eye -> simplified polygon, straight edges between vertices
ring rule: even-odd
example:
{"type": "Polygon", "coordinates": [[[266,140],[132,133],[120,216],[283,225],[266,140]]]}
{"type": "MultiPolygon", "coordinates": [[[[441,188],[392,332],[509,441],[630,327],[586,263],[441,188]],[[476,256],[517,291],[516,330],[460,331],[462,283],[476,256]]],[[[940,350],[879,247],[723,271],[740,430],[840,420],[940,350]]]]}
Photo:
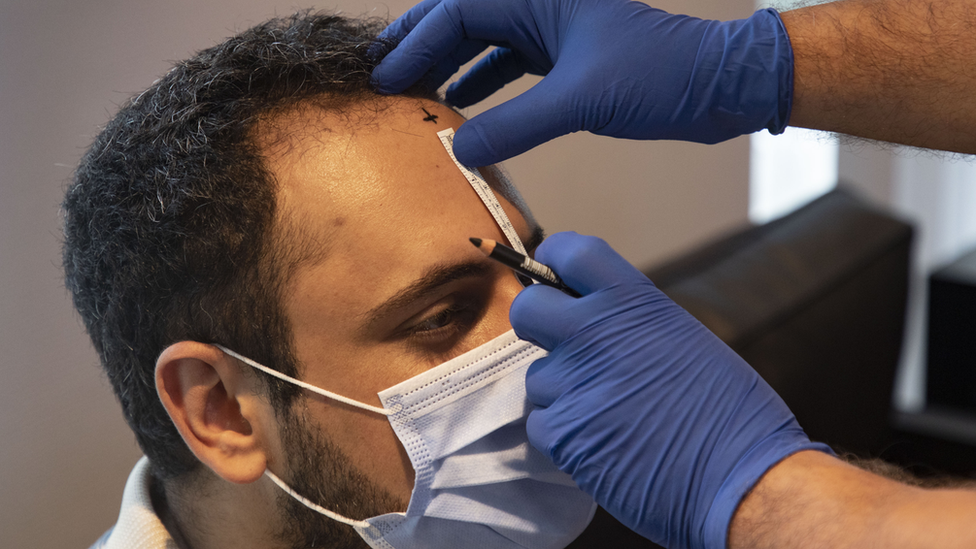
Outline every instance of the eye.
{"type": "Polygon", "coordinates": [[[441,311],[425,319],[413,328],[415,333],[422,332],[427,332],[446,327],[451,325],[455,321],[456,315],[462,311],[458,306],[452,306],[441,311]]]}
{"type": "Polygon", "coordinates": [[[475,325],[482,315],[484,307],[479,300],[471,298],[453,298],[446,302],[443,302],[421,315],[417,321],[410,325],[405,331],[405,335],[416,343],[428,348],[447,348],[455,343],[475,325]]]}
{"type": "Polygon", "coordinates": [[[428,334],[439,330],[452,329],[459,329],[469,322],[474,320],[473,316],[469,308],[457,303],[453,303],[448,307],[437,312],[423,319],[411,328],[411,332],[415,334],[428,334]]]}

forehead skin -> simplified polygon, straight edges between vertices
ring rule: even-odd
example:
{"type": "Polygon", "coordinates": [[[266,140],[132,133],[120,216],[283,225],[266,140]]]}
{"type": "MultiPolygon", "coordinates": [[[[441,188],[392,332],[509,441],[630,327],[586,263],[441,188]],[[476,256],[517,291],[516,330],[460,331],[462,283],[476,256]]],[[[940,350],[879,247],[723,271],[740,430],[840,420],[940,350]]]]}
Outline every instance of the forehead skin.
{"type": "MultiPolygon", "coordinates": [[[[342,116],[308,107],[284,113],[263,125],[258,144],[279,186],[278,220],[299,230],[308,257],[293,270],[284,293],[284,312],[291,325],[297,358],[304,368],[301,377],[309,383],[366,403],[379,405],[377,393],[510,330],[507,311],[521,287],[510,271],[487,259],[468,242],[470,236],[507,242],[496,223],[442,146],[435,132],[462,124],[464,119],[449,108],[429,101],[388,97],[380,104],[345,107],[342,116]],[[479,273],[450,282],[375,318],[376,309],[432,271],[466,264],[481,265],[479,273]],[[413,334],[408,328],[460,302],[478,310],[470,325],[434,338],[413,334]]],[[[412,486],[412,471],[385,417],[310,395],[309,415],[365,474],[406,501],[412,486]]],[[[511,204],[498,196],[523,241],[531,235],[529,224],[511,204]]]]}

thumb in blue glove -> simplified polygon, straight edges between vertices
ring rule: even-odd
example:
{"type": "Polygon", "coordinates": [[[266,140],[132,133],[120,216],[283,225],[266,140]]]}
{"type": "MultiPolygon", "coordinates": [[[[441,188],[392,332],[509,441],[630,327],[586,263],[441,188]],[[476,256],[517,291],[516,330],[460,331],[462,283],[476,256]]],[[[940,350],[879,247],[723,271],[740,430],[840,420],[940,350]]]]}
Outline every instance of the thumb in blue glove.
{"type": "Polygon", "coordinates": [[[616,137],[638,139],[676,139],[713,143],[766,128],[778,134],[786,127],[792,100],[793,58],[785,28],[775,10],[761,10],[748,19],[727,22],[709,21],[663,12],[641,3],[624,0],[424,0],[388,27],[381,38],[402,41],[374,70],[373,76],[381,93],[398,93],[430,71],[432,83],[438,86],[489,45],[498,47],[447,90],[447,100],[460,108],[476,103],[526,73],[547,76],[527,92],[470,120],[457,131],[454,154],[466,165],[480,166],[498,162],[561,135],[582,130],[616,137]]]}
{"type": "Polygon", "coordinates": [[[814,449],[830,452],[827,446],[811,443],[785,404],[754,370],[701,324],[673,302],[600,239],[561,232],[547,239],[538,249],[535,258],[549,265],[564,281],[584,296],[577,299],[540,284],[525,289],[514,301],[510,315],[516,334],[549,350],[551,354],[530,366],[526,381],[528,396],[535,406],[527,423],[529,441],[622,523],[665,547],[724,549],[729,525],[739,502],[770,467],[799,450],[814,449]]]}

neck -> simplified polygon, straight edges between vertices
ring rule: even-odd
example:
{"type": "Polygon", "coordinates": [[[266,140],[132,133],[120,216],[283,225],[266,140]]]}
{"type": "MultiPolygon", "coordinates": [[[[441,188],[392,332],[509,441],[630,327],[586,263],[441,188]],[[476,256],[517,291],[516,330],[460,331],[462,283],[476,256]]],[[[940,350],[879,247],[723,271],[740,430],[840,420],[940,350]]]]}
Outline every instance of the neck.
{"type": "Polygon", "coordinates": [[[279,516],[275,503],[275,495],[270,482],[263,478],[255,483],[240,485],[227,482],[215,476],[205,467],[185,477],[165,482],[154,481],[152,487],[152,500],[155,511],[180,549],[241,549],[258,548],[267,549],[281,547],[280,542],[274,534],[277,530],[275,526],[279,516]]]}

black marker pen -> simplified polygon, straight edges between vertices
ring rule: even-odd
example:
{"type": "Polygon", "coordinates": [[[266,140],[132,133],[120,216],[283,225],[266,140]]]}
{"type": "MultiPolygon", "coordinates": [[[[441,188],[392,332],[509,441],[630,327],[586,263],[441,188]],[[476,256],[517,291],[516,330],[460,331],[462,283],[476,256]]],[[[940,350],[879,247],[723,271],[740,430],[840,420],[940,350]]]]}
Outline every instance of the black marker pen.
{"type": "Polygon", "coordinates": [[[581,297],[580,294],[565,284],[549,267],[506,246],[490,239],[470,238],[471,242],[488,257],[497,261],[519,273],[523,274],[538,282],[560,290],[573,297],[581,297]]]}

